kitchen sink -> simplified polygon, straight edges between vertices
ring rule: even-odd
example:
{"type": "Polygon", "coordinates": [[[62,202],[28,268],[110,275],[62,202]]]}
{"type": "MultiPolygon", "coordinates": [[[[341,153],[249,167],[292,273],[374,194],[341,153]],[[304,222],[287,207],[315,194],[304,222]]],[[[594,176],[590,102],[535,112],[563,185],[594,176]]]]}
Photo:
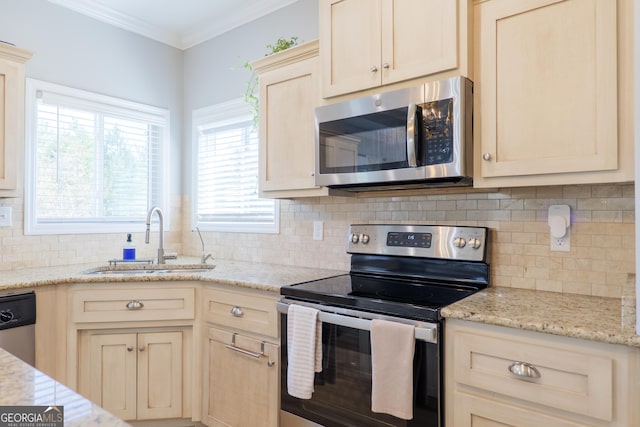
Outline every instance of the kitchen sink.
{"type": "Polygon", "coordinates": [[[107,276],[112,275],[125,275],[148,274],[186,273],[200,273],[209,271],[215,268],[215,265],[192,264],[193,265],[147,265],[143,267],[139,266],[121,265],[94,268],[83,272],[84,274],[97,275],[103,275],[107,276]]]}

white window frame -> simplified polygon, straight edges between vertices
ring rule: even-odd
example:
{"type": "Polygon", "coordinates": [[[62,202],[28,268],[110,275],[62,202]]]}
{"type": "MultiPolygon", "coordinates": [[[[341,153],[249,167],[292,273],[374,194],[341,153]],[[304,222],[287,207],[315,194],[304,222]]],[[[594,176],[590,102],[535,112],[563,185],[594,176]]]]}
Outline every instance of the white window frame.
{"type": "MultiPolygon", "coordinates": [[[[143,232],[146,228],[146,220],[124,221],[67,221],[51,223],[38,223],[36,216],[36,157],[37,115],[38,110],[37,103],[39,92],[52,93],[57,95],[71,97],[80,103],[84,100],[89,104],[100,104],[104,110],[121,111],[125,109],[141,117],[148,117],[161,122],[164,129],[161,141],[161,169],[165,172],[160,174],[160,201],[155,204],[162,209],[164,214],[164,224],[166,231],[171,229],[170,222],[168,180],[168,154],[170,134],[170,114],[169,110],[52,83],[34,79],[26,78],[25,103],[25,196],[24,229],[25,235],[84,234],[91,234],[125,232],[143,232]]],[[[148,200],[147,204],[151,207],[152,200],[148,200]]]]}
{"type": "MultiPolygon", "coordinates": [[[[274,222],[267,224],[257,224],[242,222],[229,223],[215,222],[198,222],[198,177],[199,127],[214,124],[216,128],[253,120],[246,104],[241,98],[229,101],[194,110],[192,114],[192,196],[191,218],[192,229],[198,228],[203,231],[242,232],[273,234],[279,233],[280,206],[278,200],[272,200],[274,204],[274,222]]],[[[256,165],[256,174],[258,174],[258,165],[256,165]]]]}

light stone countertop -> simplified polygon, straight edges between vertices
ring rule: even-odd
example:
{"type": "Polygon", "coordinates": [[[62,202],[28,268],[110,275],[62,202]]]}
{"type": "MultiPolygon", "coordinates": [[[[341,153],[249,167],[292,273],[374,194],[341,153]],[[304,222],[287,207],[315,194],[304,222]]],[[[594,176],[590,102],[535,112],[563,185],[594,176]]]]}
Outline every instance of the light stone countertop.
{"type": "MultiPolygon", "coordinates": [[[[0,271],[0,291],[60,284],[91,283],[106,283],[172,281],[190,281],[213,282],[221,284],[269,291],[278,293],[281,286],[319,279],[346,273],[345,271],[278,265],[264,264],[216,259],[207,263],[216,267],[212,270],[192,272],[187,270],[171,273],[102,275],[85,273],[97,269],[108,269],[108,263],[98,264],[81,264],[62,266],[4,271],[0,271]]],[[[196,268],[200,262],[199,258],[189,257],[181,257],[175,261],[168,261],[165,267],[169,268],[173,265],[187,265],[196,268]]],[[[136,267],[145,268],[147,264],[133,263],[124,267],[136,267]]],[[[156,263],[150,268],[160,268],[156,263]]]]}
{"type": "Polygon", "coordinates": [[[90,427],[97,426],[126,427],[131,425],[123,421],[56,381],[4,350],[0,349],[0,405],[5,406],[63,406],[65,427],[90,427]]]}
{"type": "Polygon", "coordinates": [[[589,340],[636,347],[640,347],[640,336],[635,334],[635,312],[623,306],[621,299],[579,295],[501,287],[490,287],[442,309],[442,316],[446,318],[464,320],[589,340]]]}
{"type": "MultiPolygon", "coordinates": [[[[452,318],[609,343],[640,347],[640,336],[635,334],[635,312],[623,306],[621,299],[588,296],[511,288],[491,287],[442,309],[443,318],[452,318]]],[[[209,261],[214,269],[204,272],[193,272],[183,271],[176,273],[157,274],[93,275],[84,273],[89,270],[108,268],[108,263],[98,264],[84,264],[10,271],[0,271],[0,291],[68,283],[107,283],[173,281],[201,281],[268,291],[278,293],[282,286],[310,281],[346,273],[345,271],[222,260],[209,261]]],[[[181,257],[175,261],[168,261],[166,266],[183,265],[197,266],[200,258],[190,257],[181,257]]],[[[135,263],[141,268],[145,265],[135,263]]]]}

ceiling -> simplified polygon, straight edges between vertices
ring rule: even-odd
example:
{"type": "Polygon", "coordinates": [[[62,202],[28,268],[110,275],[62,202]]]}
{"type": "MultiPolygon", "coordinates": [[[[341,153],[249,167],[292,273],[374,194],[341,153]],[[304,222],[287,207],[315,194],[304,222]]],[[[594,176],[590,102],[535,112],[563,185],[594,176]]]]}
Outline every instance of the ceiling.
{"type": "Polygon", "coordinates": [[[297,1],[298,0],[49,0],[50,2],[124,29],[131,31],[180,49],[186,49],[219,35],[297,1]]]}

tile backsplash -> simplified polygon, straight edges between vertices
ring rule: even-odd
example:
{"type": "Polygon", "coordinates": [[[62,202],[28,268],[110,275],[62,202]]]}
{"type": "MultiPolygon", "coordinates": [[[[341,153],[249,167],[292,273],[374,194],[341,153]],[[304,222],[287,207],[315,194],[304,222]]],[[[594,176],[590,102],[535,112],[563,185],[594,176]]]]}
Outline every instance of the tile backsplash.
{"type": "MultiPolygon", "coordinates": [[[[217,258],[349,270],[349,256],[345,253],[348,225],[354,223],[418,223],[486,226],[490,228],[492,285],[601,296],[634,298],[635,292],[635,239],[634,184],[617,184],[612,185],[585,185],[503,189],[492,192],[454,192],[450,194],[392,197],[324,197],[281,201],[281,231],[278,235],[256,234],[203,233],[207,250],[217,258]],[[550,231],[547,222],[548,207],[555,204],[565,204],[571,207],[571,252],[550,252],[550,231]],[[313,220],[324,222],[324,240],[313,241],[313,220]]],[[[191,233],[185,230],[183,245],[185,253],[200,255],[200,241],[191,233]]],[[[190,206],[188,199],[183,201],[183,206],[190,206]]]]}
{"type": "MultiPolygon", "coordinates": [[[[585,185],[503,189],[487,192],[455,190],[451,192],[416,196],[382,197],[321,197],[281,201],[280,234],[262,234],[203,232],[206,249],[216,258],[266,263],[349,270],[349,257],[345,252],[348,225],[354,223],[410,223],[476,225],[490,227],[492,285],[601,296],[620,297],[632,302],[635,295],[635,205],[633,184],[610,185],[585,185]],[[549,248],[550,235],[547,220],[548,207],[554,204],[568,204],[571,208],[571,252],[551,252],[549,248]],[[313,241],[313,221],[323,221],[324,235],[321,241],[313,241]]],[[[0,271],[36,267],[82,263],[104,263],[109,259],[119,257],[125,234],[99,234],[24,236],[22,220],[23,214],[23,199],[0,199],[0,206],[11,206],[13,210],[13,227],[0,228],[0,271]]],[[[171,230],[165,232],[165,248],[186,255],[201,256],[201,245],[196,233],[191,231],[189,213],[190,197],[174,197],[171,209],[171,230]]],[[[151,245],[144,245],[144,232],[136,232],[134,236],[139,257],[154,257],[157,246],[157,232],[153,233],[151,245]]]]}

